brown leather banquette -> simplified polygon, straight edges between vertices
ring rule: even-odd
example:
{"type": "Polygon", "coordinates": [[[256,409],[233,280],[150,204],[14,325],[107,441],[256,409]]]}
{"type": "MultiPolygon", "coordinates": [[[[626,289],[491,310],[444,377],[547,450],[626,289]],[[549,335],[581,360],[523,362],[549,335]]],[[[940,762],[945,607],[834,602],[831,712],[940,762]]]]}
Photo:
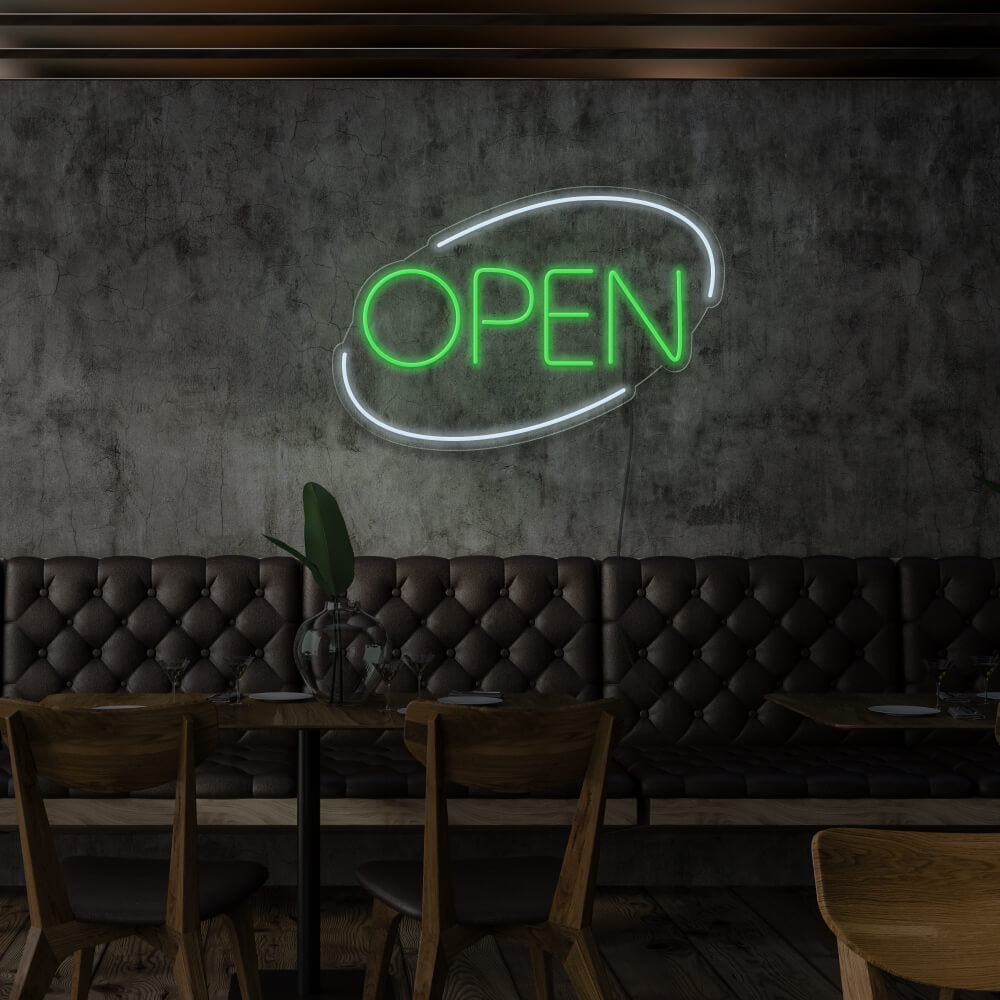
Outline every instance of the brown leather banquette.
{"type": "MultiPolygon", "coordinates": [[[[609,796],[646,801],[687,799],[860,799],[967,798],[1000,795],[1000,755],[991,742],[915,741],[896,734],[846,734],[817,726],[765,700],[769,691],[898,691],[921,684],[921,659],[942,654],[958,657],[1000,649],[1000,560],[813,557],[710,558],[466,557],[361,558],[350,595],[385,625],[393,654],[431,653],[427,685],[435,695],[472,688],[564,692],[584,701],[610,695],[626,700],[630,714],[609,780],[609,796]]],[[[243,684],[246,691],[300,689],[290,648],[298,623],[321,607],[322,595],[289,557],[179,557],[11,558],[3,564],[3,695],[37,700],[58,691],[131,692],[168,690],[155,656],[182,655],[195,660],[183,683],[185,690],[215,692],[233,684],[225,661],[234,655],[255,655],[243,684]]],[[[423,796],[423,773],[395,733],[329,732],[323,739],[322,794],[328,797],[394,799],[423,796]]],[[[295,795],[295,751],[293,735],[235,732],[198,770],[198,796],[208,799],[286,798],[295,795]]],[[[402,669],[393,686],[412,690],[414,676],[402,669]]],[[[50,796],[70,794],[50,786],[50,796]]]]}

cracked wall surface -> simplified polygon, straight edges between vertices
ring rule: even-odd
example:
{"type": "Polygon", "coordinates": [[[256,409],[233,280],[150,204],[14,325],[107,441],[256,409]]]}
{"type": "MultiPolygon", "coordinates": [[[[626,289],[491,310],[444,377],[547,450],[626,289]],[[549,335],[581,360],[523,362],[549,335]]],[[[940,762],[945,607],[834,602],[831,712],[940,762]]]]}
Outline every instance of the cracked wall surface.
{"type": "Polygon", "coordinates": [[[261,531],[299,543],[301,484],[316,479],[338,495],[359,553],[611,554],[617,547],[630,421],[635,438],[620,549],[628,554],[996,554],[1000,537],[1000,498],[976,485],[976,474],[1000,479],[1000,84],[964,81],[792,81],[478,82],[456,81],[5,81],[0,84],[0,348],[2,526],[0,555],[270,553],[261,531]],[[726,297],[698,329],[691,366],[639,395],[631,406],[568,433],[512,448],[476,453],[431,453],[405,449],[368,434],[343,411],[333,387],[329,358],[350,323],[354,294],[374,269],[421,244],[436,227],[512,198],[568,185],[620,185],[653,191],[697,208],[712,223],[726,258],[726,297]]]}

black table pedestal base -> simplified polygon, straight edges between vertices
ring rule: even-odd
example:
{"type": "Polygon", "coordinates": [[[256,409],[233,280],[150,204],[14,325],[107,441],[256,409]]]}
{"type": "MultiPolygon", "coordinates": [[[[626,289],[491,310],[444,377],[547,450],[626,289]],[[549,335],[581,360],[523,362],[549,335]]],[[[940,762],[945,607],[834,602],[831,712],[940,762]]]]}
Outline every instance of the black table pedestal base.
{"type": "MultiPolygon", "coordinates": [[[[353,969],[319,971],[318,990],[303,998],[297,991],[297,972],[293,970],[261,970],[260,975],[263,1000],[312,1000],[360,1000],[363,990],[364,970],[353,969]]],[[[232,978],[228,996],[230,1000],[243,1000],[235,974],[232,978]]],[[[389,983],[382,1000],[394,1000],[394,992],[389,983]]]]}

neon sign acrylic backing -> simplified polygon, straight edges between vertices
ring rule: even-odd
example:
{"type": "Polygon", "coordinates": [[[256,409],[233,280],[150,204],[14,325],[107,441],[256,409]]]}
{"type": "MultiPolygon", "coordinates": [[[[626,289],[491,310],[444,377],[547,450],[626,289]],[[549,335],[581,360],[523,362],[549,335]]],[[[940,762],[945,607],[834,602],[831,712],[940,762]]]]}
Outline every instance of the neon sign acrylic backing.
{"type": "Polygon", "coordinates": [[[561,189],[506,203],[444,229],[404,259],[381,268],[364,283],[356,299],[350,328],[333,355],[333,373],[338,394],[347,411],[371,432],[400,444],[421,448],[476,450],[520,443],[559,432],[601,416],[631,400],[640,387],[658,373],[683,371],[691,359],[693,334],[709,309],[721,302],[724,277],[723,258],[710,226],[687,207],[649,192],[601,187],[561,189]]]}

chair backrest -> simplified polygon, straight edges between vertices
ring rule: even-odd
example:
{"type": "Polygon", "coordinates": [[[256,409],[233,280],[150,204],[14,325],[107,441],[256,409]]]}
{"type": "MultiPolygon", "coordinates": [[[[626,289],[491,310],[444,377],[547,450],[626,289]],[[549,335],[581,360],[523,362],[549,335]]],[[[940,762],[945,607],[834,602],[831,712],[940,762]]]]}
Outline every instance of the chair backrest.
{"type": "Polygon", "coordinates": [[[38,775],[68,787],[94,792],[125,793],[162,784],[176,778],[182,719],[189,718],[193,727],[195,763],[200,762],[215,748],[218,738],[218,715],[216,706],[202,702],[188,702],[177,706],[136,709],[96,710],[51,709],[33,705],[19,712],[38,775]]]}
{"type": "Polygon", "coordinates": [[[549,709],[483,708],[444,705],[429,701],[412,701],[407,708],[404,736],[409,751],[427,767],[422,904],[424,922],[444,926],[455,922],[448,844],[448,823],[445,784],[449,780],[496,792],[542,791],[583,776],[581,790],[548,919],[564,927],[584,927],[591,921],[599,836],[604,811],[607,767],[611,749],[626,709],[616,698],[549,709]]]}
{"type": "Polygon", "coordinates": [[[1000,897],[995,889],[1000,882],[1000,836],[992,834],[951,833],[834,828],[816,834],[812,848],[819,910],[841,943],[870,964],[905,979],[957,990],[1000,990],[1000,953],[997,949],[996,929],[1000,924],[1000,897]]]}
{"type": "Polygon", "coordinates": [[[199,927],[197,832],[194,768],[216,745],[218,733],[217,706],[181,698],[178,704],[162,708],[99,710],[50,709],[37,705],[7,701],[3,704],[4,738],[9,748],[30,917],[33,928],[57,925],[74,919],[37,778],[39,774],[63,785],[92,791],[127,792],[176,779],[175,809],[171,847],[167,924],[176,931],[188,932],[199,927]]]}
{"type": "Polygon", "coordinates": [[[412,701],[407,709],[404,733],[405,744],[415,758],[427,766],[428,725],[436,719],[440,734],[439,753],[442,778],[493,792],[544,791],[585,776],[599,721],[604,714],[613,717],[618,728],[626,707],[615,698],[598,701],[548,709],[483,708],[470,710],[467,706],[450,706],[431,701],[412,701]]]}

